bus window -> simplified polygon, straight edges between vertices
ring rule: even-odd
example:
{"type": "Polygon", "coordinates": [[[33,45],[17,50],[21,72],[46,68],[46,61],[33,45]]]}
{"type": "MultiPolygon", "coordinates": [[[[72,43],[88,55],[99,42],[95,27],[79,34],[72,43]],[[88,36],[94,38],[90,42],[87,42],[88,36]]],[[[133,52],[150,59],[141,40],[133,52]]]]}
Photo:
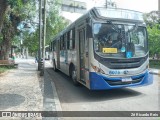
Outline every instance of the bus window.
{"type": "Polygon", "coordinates": [[[69,51],[70,47],[70,32],[71,31],[67,32],[67,48],[69,51]]]}
{"type": "Polygon", "coordinates": [[[53,51],[56,51],[56,44],[57,43],[53,42],[53,51]]]}
{"type": "Polygon", "coordinates": [[[67,43],[67,34],[68,33],[64,34],[64,50],[66,50],[67,46],[66,47],[67,43]]]}
{"type": "Polygon", "coordinates": [[[75,49],[75,27],[72,31],[72,49],[75,49]]]}
{"type": "Polygon", "coordinates": [[[72,29],[69,33],[69,37],[70,43],[69,48],[72,49],[73,48],[73,44],[72,39],[73,41],[72,33],[72,29]]]}
{"type": "Polygon", "coordinates": [[[50,51],[52,51],[52,41],[49,46],[50,51]]]}
{"type": "Polygon", "coordinates": [[[63,36],[61,36],[60,39],[60,50],[63,50],[64,43],[63,36]]]}
{"type": "Polygon", "coordinates": [[[62,50],[64,50],[64,36],[62,36],[62,50]]]}

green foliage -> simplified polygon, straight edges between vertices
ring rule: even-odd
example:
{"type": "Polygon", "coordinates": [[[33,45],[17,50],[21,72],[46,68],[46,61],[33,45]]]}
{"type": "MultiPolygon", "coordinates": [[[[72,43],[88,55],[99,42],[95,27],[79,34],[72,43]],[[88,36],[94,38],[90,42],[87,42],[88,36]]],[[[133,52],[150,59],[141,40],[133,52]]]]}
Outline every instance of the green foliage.
{"type": "Polygon", "coordinates": [[[29,32],[26,32],[22,35],[24,35],[24,39],[23,37],[24,41],[23,46],[28,47],[30,53],[38,51],[38,40],[39,42],[38,37],[39,39],[38,29],[35,33],[29,34],[27,33],[29,32]]]}
{"type": "Polygon", "coordinates": [[[158,17],[158,11],[152,11],[152,12],[144,14],[143,16],[145,23],[146,23],[149,37],[149,43],[150,57],[153,57],[156,53],[159,57],[160,55],[160,19],[158,17]]]}
{"type": "Polygon", "coordinates": [[[12,66],[0,66],[0,74],[1,74],[9,70],[14,68],[14,66],[10,65],[12,66]]]}
{"type": "Polygon", "coordinates": [[[16,7],[22,7],[23,5],[24,4],[30,1],[31,0],[6,0],[11,7],[11,8],[16,7]]]}
{"type": "Polygon", "coordinates": [[[23,3],[23,1],[21,0],[7,0],[8,4],[12,7],[10,8],[16,7],[14,6],[21,7],[23,3]]]}
{"type": "Polygon", "coordinates": [[[0,34],[0,46],[2,42],[3,41],[3,37],[1,33],[0,34]]]}
{"type": "Polygon", "coordinates": [[[46,44],[49,44],[54,37],[61,31],[69,24],[69,21],[68,21],[64,18],[61,16],[60,15],[60,10],[59,12],[60,7],[61,7],[59,3],[62,1],[56,0],[54,2],[50,3],[49,11],[47,16],[47,20],[46,29],[47,27],[46,32],[46,44]]]}
{"type": "Polygon", "coordinates": [[[149,67],[151,68],[160,69],[160,60],[150,60],[149,63],[149,67]]]}
{"type": "MultiPolygon", "coordinates": [[[[11,41],[12,41],[12,44],[17,45],[20,43],[20,39],[24,40],[23,41],[23,46],[28,47],[30,53],[31,52],[36,52],[38,49],[39,35],[39,31],[37,23],[35,25],[35,18],[39,19],[38,18],[39,14],[39,10],[36,7],[37,2],[38,4],[38,0],[32,1],[34,0],[6,0],[7,4],[11,6],[11,8],[10,12],[7,13],[6,17],[11,24],[14,25],[14,31],[15,31],[11,41]],[[31,34],[28,33],[28,30],[21,31],[17,31],[17,26],[21,21],[25,21],[29,23],[35,28],[36,32],[31,34]],[[22,32],[22,36],[20,38],[20,32],[22,32]]],[[[60,0],[48,0],[47,15],[47,19],[46,28],[47,26],[46,33],[46,45],[50,43],[50,42],[54,37],[57,34],[61,31],[68,25],[68,21],[67,21],[61,16],[60,15],[60,10],[59,12],[60,6],[60,0]]],[[[0,43],[3,38],[0,34],[0,43]]]]}
{"type": "Polygon", "coordinates": [[[150,55],[153,56],[155,54],[160,54],[160,25],[159,24],[155,24],[153,25],[151,26],[153,27],[148,26],[147,28],[149,37],[149,45],[150,55]]]}
{"type": "MultiPolygon", "coordinates": [[[[66,20],[61,16],[60,16],[59,12],[60,6],[59,2],[61,1],[58,0],[54,0],[56,1],[49,1],[48,4],[47,16],[45,17],[47,17],[46,22],[46,45],[48,45],[54,37],[68,25],[68,21],[66,20]]],[[[22,39],[24,39],[24,43],[23,45],[29,48],[29,52],[36,52],[38,51],[39,39],[39,29],[37,29],[36,32],[30,35],[25,33],[24,35],[23,33],[24,38],[22,39]]],[[[32,15],[36,12],[32,12],[36,10],[35,9],[31,8],[33,9],[31,13],[30,14],[32,15]]],[[[31,17],[32,20],[35,17],[31,17]]]]}

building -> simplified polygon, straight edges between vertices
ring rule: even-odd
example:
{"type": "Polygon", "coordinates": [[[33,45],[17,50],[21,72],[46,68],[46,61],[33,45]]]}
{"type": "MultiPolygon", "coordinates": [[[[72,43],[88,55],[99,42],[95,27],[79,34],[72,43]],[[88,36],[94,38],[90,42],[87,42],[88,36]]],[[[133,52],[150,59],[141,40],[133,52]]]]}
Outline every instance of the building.
{"type": "Polygon", "coordinates": [[[62,15],[62,16],[69,20],[73,22],[78,18],[84,14],[90,9],[93,7],[116,7],[115,1],[114,3],[113,0],[62,0],[62,10],[61,8],[62,12],[61,11],[62,15]]]}

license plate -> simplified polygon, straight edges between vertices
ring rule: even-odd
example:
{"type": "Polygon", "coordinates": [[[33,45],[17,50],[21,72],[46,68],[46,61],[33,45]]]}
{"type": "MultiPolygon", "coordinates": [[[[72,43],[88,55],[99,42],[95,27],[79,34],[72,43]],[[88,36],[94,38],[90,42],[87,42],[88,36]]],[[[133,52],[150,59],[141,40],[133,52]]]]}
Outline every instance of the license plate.
{"type": "Polygon", "coordinates": [[[131,77],[126,77],[128,78],[122,78],[122,82],[131,82],[132,81],[131,77]]]}

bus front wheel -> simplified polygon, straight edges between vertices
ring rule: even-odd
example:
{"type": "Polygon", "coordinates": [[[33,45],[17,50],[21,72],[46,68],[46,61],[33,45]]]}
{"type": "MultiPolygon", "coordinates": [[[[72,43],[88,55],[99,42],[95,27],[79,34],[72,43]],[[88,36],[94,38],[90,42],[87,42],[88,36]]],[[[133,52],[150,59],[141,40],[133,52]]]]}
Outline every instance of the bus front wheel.
{"type": "Polygon", "coordinates": [[[77,76],[76,71],[74,67],[72,67],[72,71],[71,74],[72,72],[71,76],[72,80],[74,84],[74,85],[78,86],[79,84],[79,82],[77,80],[77,76]]]}

